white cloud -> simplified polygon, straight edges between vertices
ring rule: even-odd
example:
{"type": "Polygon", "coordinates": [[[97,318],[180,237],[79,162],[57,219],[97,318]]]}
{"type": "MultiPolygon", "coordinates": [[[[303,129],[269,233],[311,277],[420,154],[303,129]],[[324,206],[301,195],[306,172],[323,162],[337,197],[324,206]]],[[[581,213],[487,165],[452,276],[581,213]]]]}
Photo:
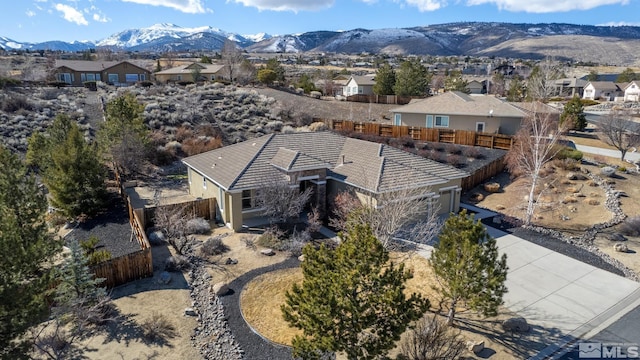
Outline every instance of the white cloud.
{"type": "Polygon", "coordinates": [[[417,7],[420,12],[433,11],[437,10],[447,5],[447,0],[405,0],[407,5],[417,7]]]}
{"type": "Polygon", "coordinates": [[[172,8],[180,11],[186,13],[193,13],[191,14],[210,12],[210,10],[204,7],[204,0],[121,0],[124,2],[129,2],[141,4],[145,5],[158,6],[162,6],[172,8]]]}
{"type": "Polygon", "coordinates": [[[579,1],[573,0],[529,0],[525,1],[521,0],[467,0],[467,5],[495,4],[501,10],[516,12],[541,13],[559,12],[577,10],[586,10],[605,5],[621,4],[623,5],[628,4],[629,0],[583,0],[579,1]]]}
{"type": "Polygon", "coordinates": [[[619,22],[610,22],[599,24],[596,25],[599,26],[615,26],[613,27],[620,26],[640,26],[640,22],[627,22],[621,21],[619,22]]]}
{"type": "Polygon", "coordinates": [[[35,12],[31,10],[27,10],[26,13],[26,14],[28,17],[32,17],[36,15],[36,13],[35,12]]]}
{"type": "Polygon", "coordinates": [[[291,11],[295,12],[302,11],[311,11],[324,9],[333,6],[335,0],[232,0],[238,3],[240,3],[246,6],[258,8],[260,10],[285,11],[291,11]]]}
{"type": "Polygon", "coordinates": [[[54,8],[58,11],[62,13],[64,19],[70,22],[76,23],[78,25],[88,25],[87,21],[82,13],[76,9],[70,6],[63,4],[55,4],[54,8]]]}
{"type": "Polygon", "coordinates": [[[111,19],[102,14],[94,13],[92,17],[94,21],[99,22],[105,23],[111,21],[111,19]]]}

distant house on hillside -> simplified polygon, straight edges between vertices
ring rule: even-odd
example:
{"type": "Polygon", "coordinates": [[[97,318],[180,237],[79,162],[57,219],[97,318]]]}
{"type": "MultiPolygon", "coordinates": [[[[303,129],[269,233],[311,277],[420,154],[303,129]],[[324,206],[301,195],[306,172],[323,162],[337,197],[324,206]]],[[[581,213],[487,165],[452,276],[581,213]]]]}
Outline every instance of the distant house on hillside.
{"type": "Polygon", "coordinates": [[[179,66],[164,70],[154,73],[154,77],[157,82],[163,83],[185,81],[193,81],[212,80],[212,81],[224,79],[224,65],[199,63],[200,62],[192,62],[194,63],[179,66]],[[200,78],[196,80],[193,78],[195,74],[199,74],[200,78]]]}
{"type": "Polygon", "coordinates": [[[313,189],[309,205],[316,208],[323,218],[328,212],[331,201],[337,194],[347,191],[361,200],[375,200],[382,194],[407,189],[414,189],[430,200],[441,215],[459,211],[462,178],[469,176],[467,172],[401,150],[387,145],[349,138],[330,132],[300,132],[267,135],[182,159],[188,170],[189,193],[196,197],[217,199],[217,218],[235,231],[239,231],[248,220],[264,216],[255,199],[260,188],[274,181],[287,182],[293,189],[313,189]]]}
{"type": "Polygon", "coordinates": [[[588,81],[581,79],[575,78],[566,78],[558,79],[554,81],[555,91],[554,95],[561,96],[568,96],[572,97],[576,96],[581,97],[583,96],[585,86],[588,84],[588,81]]]}
{"type": "Polygon", "coordinates": [[[82,86],[85,81],[100,81],[118,86],[123,86],[132,85],[140,81],[150,80],[151,72],[140,65],[136,64],[131,61],[96,61],[74,60],[56,60],[54,72],[57,81],[66,83],[73,86],[82,86]]]}
{"type": "Polygon", "coordinates": [[[624,101],[627,102],[639,102],[640,100],[640,80],[634,80],[627,84],[627,85],[624,89],[624,101]]]}
{"type": "Polygon", "coordinates": [[[470,94],[481,94],[486,93],[486,89],[482,82],[476,80],[472,80],[468,82],[467,87],[466,87],[470,94]]]}
{"type": "Polygon", "coordinates": [[[373,95],[373,87],[375,84],[375,74],[368,74],[370,75],[358,76],[352,76],[347,83],[343,88],[343,96],[359,95],[373,95]]]}
{"type": "Polygon", "coordinates": [[[485,95],[471,95],[456,91],[451,91],[435,96],[413,101],[406,105],[391,110],[394,125],[401,125],[434,128],[441,128],[513,135],[517,132],[526,113],[525,111],[493,96],[485,95]]]}
{"type": "Polygon", "coordinates": [[[588,83],[584,88],[583,99],[612,101],[619,97],[624,97],[624,89],[627,84],[620,84],[608,81],[594,81],[588,83]]]}

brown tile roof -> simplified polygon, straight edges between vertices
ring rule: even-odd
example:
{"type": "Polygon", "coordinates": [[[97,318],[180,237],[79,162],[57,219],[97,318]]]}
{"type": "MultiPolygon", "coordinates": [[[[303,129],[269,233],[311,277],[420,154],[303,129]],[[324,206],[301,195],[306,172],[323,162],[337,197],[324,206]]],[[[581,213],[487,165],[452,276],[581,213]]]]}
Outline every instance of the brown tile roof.
{"type": "Polygon", "coordinates": [[[99,61],[77,60],[55,60],[55,68],[66,67],[75,71],[100,72],[121,62],[118,61],[99,61]]]}
{"type": "Polygon", "coordinates": [[[397,113],[412,113],[423,114],[446,115],[458,115],[487,116],[490,112],[493,116],[500,117],[512,117],[521,118],[525,116],[525,112],[494,96],[486,95],[470,95],[456,91],[450,91],[442,94],[424,99],[413,101],[406,105],[391,109],[390,112],[397,113]]]}
{"type": "Polygon", "coordinates": [[[273,134],[207,152],[184,159],[185,164],[228,190],[236,190],[256,188],[273,179],[286,179],[286,173],[282,170],[295,171],[328,167],[327,176],[348,184],[374,192],[383,192],[408,187],[423,187],[447,182],[452,179],[464,178],[469,174],[450,166],[435,162],[389,146],[346,137],[330,132],[305,132],[307,133],[273,134]]]}

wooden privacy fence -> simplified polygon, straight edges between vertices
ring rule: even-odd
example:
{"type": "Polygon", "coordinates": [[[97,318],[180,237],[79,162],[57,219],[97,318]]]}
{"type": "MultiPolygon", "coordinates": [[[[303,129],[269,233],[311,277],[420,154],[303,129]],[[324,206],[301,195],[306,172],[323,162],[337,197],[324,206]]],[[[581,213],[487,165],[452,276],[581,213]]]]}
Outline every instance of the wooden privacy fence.
{"type": "Polygon", "coordinates": [[[509,150],[513,142],[513,137],[509,135],[481,133],[463,130],[416,127],[367,122],[358,122],[345,120],[319,119],[314,120],[324,122],[330,130],[362,133],[372,135],[397,138],[404,137],[410,137],[415,140],[433,142],[449,143],[472,146],[477,146],[494,149],[509,150]]]}
{"type": "Polygon", "coordinates": [[[494,176],[495,176],[504,170],[505,166],[504,156],[501,156],[488,164],[478,169],[472,173],[467,177],[462,179],[461,186],[463,191],[467,191],[484,182],[494,176]]]}
{"type": "Polygon", "coordinates": [[[146,277],[153,276],[153,268],[151,247],[140,218],[140,214],[134,210],[123,186],[122,180],[115,166],[114,167],[116,180],[120,193],[127,205],[129,220],[132,230],[132,235],[140,246],[140,250],[121,256],[107,260],[92,267],[92,270],[97,278],[105,278],[104,285],[110,288],[135,280],[146,277]]]}
{"type": "Polygon", "coordinates": [[[140,212],[140,217],[142,219],[142,224],[146,227],[153,222],[155,212],[158,208],[167,207],[179,207],[184,208],[185,212],[196,217],[203,218],[207,220],[215,219],[215,213],[217,205],[215,198],[210,198],[206,199],[197,199],[192,201],[175,204],[160,205],[155,207],[147,207],[143,209],[135,209],[140,212]]]}
{"type": "Polygon", "coordinates": [[[377,95],[373,94],[369,95],[361,94],[346,96],[346,100],[352,102],[376,103],[383,104],[391,104],[404,105],[409,103],[413,99],[421,99],[425,97],[408,96],[386,95],[377,95]]]}

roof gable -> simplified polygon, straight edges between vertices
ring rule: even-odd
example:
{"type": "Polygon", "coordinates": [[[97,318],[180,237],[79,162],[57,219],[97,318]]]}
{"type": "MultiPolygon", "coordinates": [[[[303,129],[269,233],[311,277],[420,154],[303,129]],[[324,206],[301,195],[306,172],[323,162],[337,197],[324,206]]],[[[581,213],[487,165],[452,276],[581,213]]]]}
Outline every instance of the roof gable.
{"type": "Polygon", "coordinates": [[[439,95],[419,100],[413,101],[406,105],[389,110],[394,113],[411,113],[424,114],[457,115],[486,116],[490,114],[495,117],[506,117],[523,118],[526,114],[521,110],[504,101],[489,95],[471,95],[456,91],[450,91],[439,95]]]}

